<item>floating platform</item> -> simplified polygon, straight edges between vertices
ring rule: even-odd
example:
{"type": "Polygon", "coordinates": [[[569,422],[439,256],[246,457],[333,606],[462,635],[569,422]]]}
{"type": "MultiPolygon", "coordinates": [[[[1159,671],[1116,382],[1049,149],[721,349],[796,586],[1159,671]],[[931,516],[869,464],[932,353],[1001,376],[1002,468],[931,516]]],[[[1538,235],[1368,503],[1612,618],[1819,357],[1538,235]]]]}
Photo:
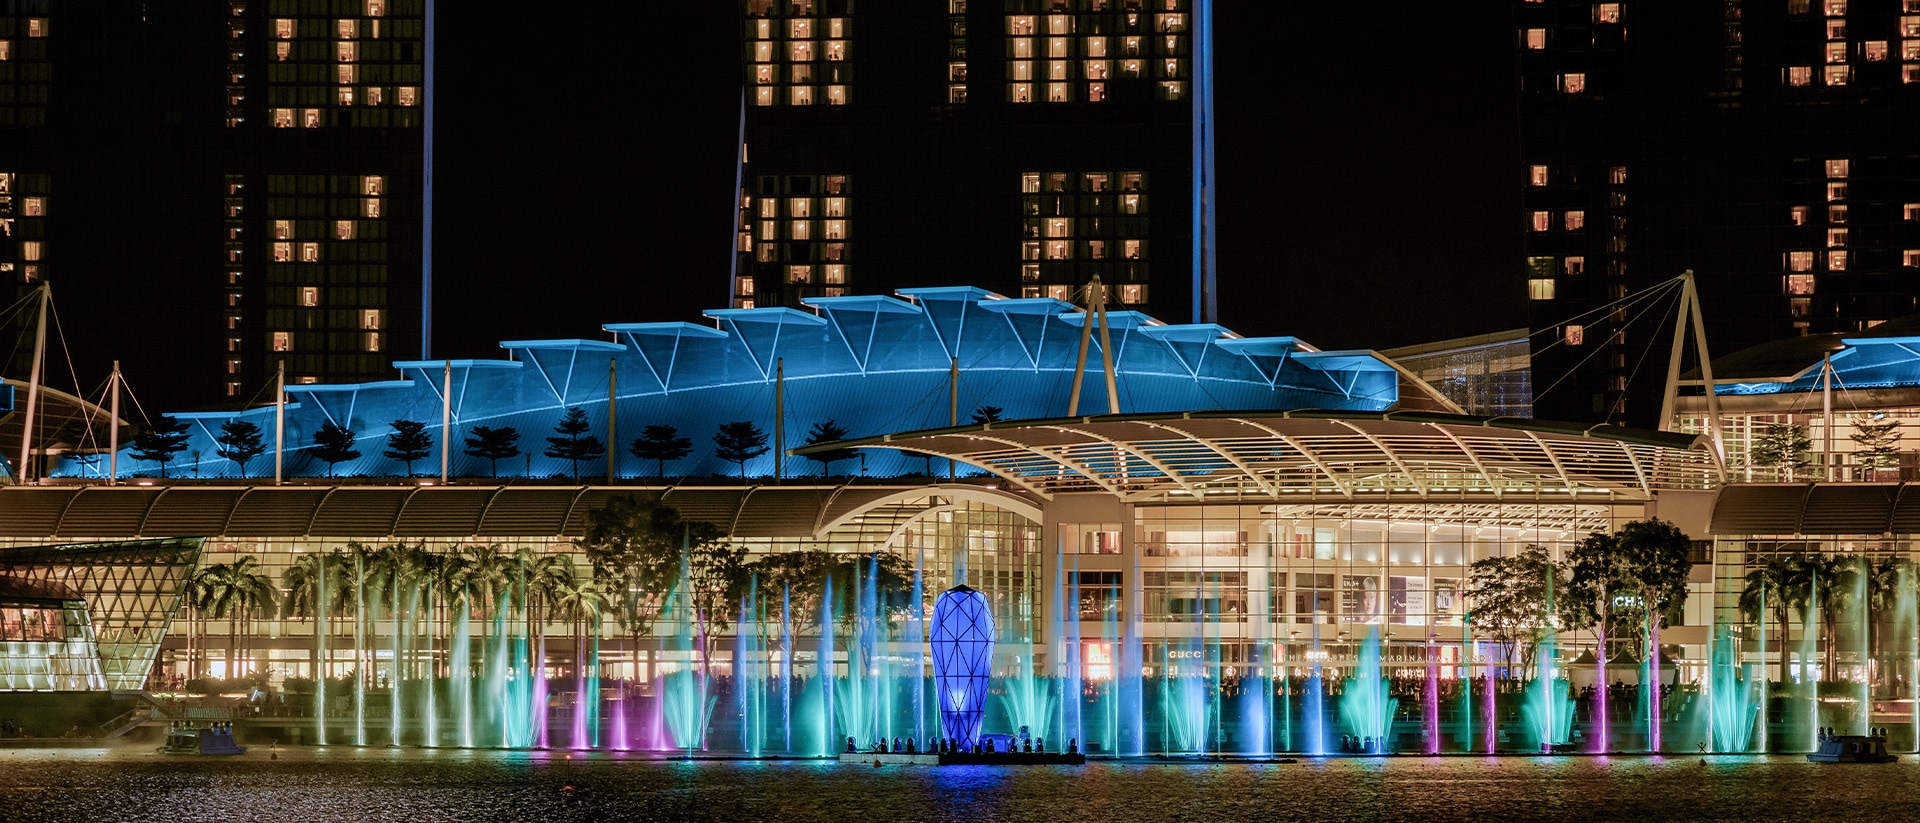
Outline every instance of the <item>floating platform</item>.
{"type": "Polygon", "coordinates": [[[236,755],[245,753],[246,747],[237,745],[234,740],[231,727],[217,725],[212,728],[198,728],[188,724],[177,724],[171,728],[164,744],[156,751],[161,754],[172,755],[236,755]]]}
{"type": "Polygon", "coordinates": [[[839,754],[839,762],[843,764],[866,765],[982,765],[1084,765],[1087,757],[1079,753],[1037,753],[1019,752],[931,754],[851,752],[839,754]]]}
{"type": "Polygon", "coordinates": [[[1844,735],[1822,741],[1818,750],[1806,756],[1808,761],[1816,763],[1889,763],[1898,761],[1898,757],[1886,751],[1885,738],[1876,736],[1844,735]]]}

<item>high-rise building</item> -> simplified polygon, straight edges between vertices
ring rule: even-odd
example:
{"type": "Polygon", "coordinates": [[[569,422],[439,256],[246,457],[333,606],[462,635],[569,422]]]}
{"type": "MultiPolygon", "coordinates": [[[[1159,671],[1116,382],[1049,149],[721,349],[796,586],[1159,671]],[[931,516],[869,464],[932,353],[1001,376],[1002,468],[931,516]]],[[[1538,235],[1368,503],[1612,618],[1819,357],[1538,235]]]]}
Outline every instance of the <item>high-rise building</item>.
{"type": "Polygon", "coordinates": [[[1209,0],[951,0],[910,9],[846,0],[736,0],[741,3],[743,108],[737,256],[729,297],[732,306],[797,306],[803,297],[890,293],[900,285],[977,284],[1009,296],[1070,299],[1094,276],[1110,286],[1108,300],[1175,320],[1214,320],[1209,0]]]}
{"type": "Polygon", "coordinates": [[[1533,303],[1535,412],[1543,418],[1655,422],[1674,300],[1636,301],[1625,298],[1689,270],[1695,271],[1711,348],[1721,354],[1787,336],[1859,330],[1920,309],[1920,146],[1913,139],[1920,112],[1920,0],[1728,0],[1706,3],[1515,0],[1524,156],[1514,178],[1526,191],[1526,287],[1533,303]]]}
{"type": "Polygon", "coordinates": [[[160,403],[184,406],[247,400],[269,385],[282,362],[290,382],[351,382],[391,377],[393,359],[419,353],[421,303],[425,0],[236,0],[183,4],[77,4],[19,0],[0,10],[0,188],[0,274],[22,291],[48,282],[65,317],[64,336],[84,385],[99,380],[111,359],[122,360],[135,388],[160,403]]]}

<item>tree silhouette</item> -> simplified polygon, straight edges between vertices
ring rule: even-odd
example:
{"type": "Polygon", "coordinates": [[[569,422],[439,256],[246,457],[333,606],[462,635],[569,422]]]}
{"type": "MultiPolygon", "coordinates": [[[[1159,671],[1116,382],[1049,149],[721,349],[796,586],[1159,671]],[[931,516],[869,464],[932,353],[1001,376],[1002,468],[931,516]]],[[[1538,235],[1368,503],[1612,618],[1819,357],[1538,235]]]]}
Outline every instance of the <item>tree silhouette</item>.
{"type": "Polygon", "coordinates": [[[1860,447],[1856,453],[1860,459],[1860,465],[1870,472],[1875,469],[1897,467],[1899,463],[1901,432],[1901,420],[1888,418],[1885,412],[1875,412],[1870,417],[1855,418],[1854,423],[1855,432],[1849,434],[1849,438],[1860,447]]]}
{"type": "Polygon", "coordinates": [[[147,430],[137,435],[134,440],[131,455],[136,460],[157,462],[160,467],[160,477],[167,477],[167,464],[171,462],[174,455],[186,448],[188,437],[188,426],[172,417],[163,415],[156,419],[147,430]]]}
{"type": "Polygon", "coordinates": [[[1786,479],[1792,480],[1795,471],[1808,468],[1811,464],[1809,456],[1811,441],[1804,426],[1789,424],[1769,424],[1755,437],[1750,452],[1750,459],[1754,465],[1764,467],[1783,466],[1786,472],[1786,479]]]}
{"type": "Polygon", "coordinates": [[[355,432],[328,420],[313,435],[313,454],[328,464],[328,477],[332,478],[335,464],[360,457],[362,453],[354,448],[355,432]]]}
{"type": "Polygon", "coordinates": [[[425,423],[403,419],[392,421],[386,449],[382,454],[387,458],[401,461],[406,464],[408,477],[413,476],[413,463],[428,456],[431,452],[434,442],[432,436],[425,432],[425,423]]]}
{"type": "Polygon", "coordinates": [[[604,456],[607,449],[597,437],[590,434],[591,425],[584,411],[576,406],[566,410],[559,422],[555,425],[554,430],[559,436],[545,438],[550,445],[543,451],[546,457],[571,461],[573,480],[578,481],[578,463],[582,460],[588,460],[604,456]]]}
{"type": "Polygon", "coordinates": [[[692,451],[691,442],[689,438],[678,437],[677,429],[670,425],[649,425],[644,427],[642,435],[633,441],[630,447],[630,452],[641,459],[654,460],[657,465],[657,476],[664,476],[664,463],[668,461],[676,461],[685,457],[692,451]]]}
{"type": "MultiPolygon", "coordinates": [[[[806,439],[806,445],[813,445],[834,442],[846,439],[848,432],[845,428],[838,425],[834,418],[826,421],[814,424],[806,439]]],[[[829,474],[832,463],[857,456],[853,449],[842,448],[807,454],[807,458],[821,464],[823,475],[829,474]]]]}
{"type": "Polygon", "coordinates": [[[495,428],[476,425],[465,439],[464,453],[471,456],[490,460],[490,475],[497,478],[497,460],[508,459],[519,456],[521,451],[516,444],[520,436],[516,429],[512,427],[495,428]]]}
{"type": "Polygon", "coordinates": [[[973,424],[978,425],[1000,421],[1005,410],[1000,407],[989,405],[982,405],[972,412],[971,419],[973,424]]]}
{"type": "Polygon", "coordinates": [[[241,479],[247,478],[247,463],[264,452],[261,430],[256,424],[239,420],[231,420],[221,425],[221,432],[215,439],[218,456],[236,463],[241,479]]]}
{"type": "Polygon", "coordinates": [[[750,421],[736,421],[720,424],[718,431],[714,436],[715,454],[719,458],[739,465],[742,479],[744,476],[744,462],[768,452],[767,436],[750,421]]]}

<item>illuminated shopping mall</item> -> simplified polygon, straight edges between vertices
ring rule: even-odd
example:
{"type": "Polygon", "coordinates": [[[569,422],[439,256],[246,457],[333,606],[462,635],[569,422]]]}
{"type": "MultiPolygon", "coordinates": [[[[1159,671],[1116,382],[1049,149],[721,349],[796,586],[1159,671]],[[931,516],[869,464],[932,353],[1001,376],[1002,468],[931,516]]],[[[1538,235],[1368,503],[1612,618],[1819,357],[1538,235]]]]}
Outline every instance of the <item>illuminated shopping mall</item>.
{"type": "MultiPolygon", "coordinates": [[[[283,402],[239,412],[173,414],[184,428],[171,447],[147,437],[106,455],[72,448],[48,462],[50,479],[0,488],[4,689],[111,692],[155,706],[101,733],[161,722],[178,702],[228,711],[246,729],[300,743],[692,750],[811,756],[878,739],[939,734],[925,638],[935,596],[963,582],[989,598],[997,640],[986,730],[1078,741],[1092,755],[1491,751],[1799,748],[1819,724],[1911,725],[1915,598],[1903,564],[1885,610],[1861,599],[1828,630],[1763,589],[1750,612],[1748,573],[1776,557],[1906,558],[1920,513],[1900,482],[1728,484],[1713,436],[1468,415],[1438,388],[1447,377],[1364,351],[1322,351],[1306,343],[959,287],[807,301],[810,309],[715,309],[701,322],[607,324],[605,340],[504,341],[507,359],[396,362],[399,379],[359,385],[286,385],[283,402]],[[1580,541],[1658,516],[1689,538],[1685,606],[1602,648],[1568,617],[1500,626],[1472,618],[1475,562],[1540,556],[1562,563],[1580,541]],[[627,502],[712,526],[670,533],[665,577],[634,574],[592,550],[595,526],[627,502]],[[712,545],[745,550],[726,567],[712,545]]],[[[70,429],[101,411],[70,397],[50,405],[70,429]]]]}

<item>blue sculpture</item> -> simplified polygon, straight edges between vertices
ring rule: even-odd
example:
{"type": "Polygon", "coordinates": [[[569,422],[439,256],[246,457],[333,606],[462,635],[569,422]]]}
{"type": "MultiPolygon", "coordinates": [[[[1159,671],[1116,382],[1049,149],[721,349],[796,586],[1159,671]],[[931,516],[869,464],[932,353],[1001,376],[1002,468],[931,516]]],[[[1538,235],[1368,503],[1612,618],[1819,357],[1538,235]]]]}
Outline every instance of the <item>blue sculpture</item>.
{"type": "Polygon", "coordinates": [[[991,670],[995,634],[989,601],[982,593],[962,584],[943,593],[937,601],[931,629],[931,640],[940,722],[944,736],[969,746],[977,740],[981,729],[991,670]]]}

